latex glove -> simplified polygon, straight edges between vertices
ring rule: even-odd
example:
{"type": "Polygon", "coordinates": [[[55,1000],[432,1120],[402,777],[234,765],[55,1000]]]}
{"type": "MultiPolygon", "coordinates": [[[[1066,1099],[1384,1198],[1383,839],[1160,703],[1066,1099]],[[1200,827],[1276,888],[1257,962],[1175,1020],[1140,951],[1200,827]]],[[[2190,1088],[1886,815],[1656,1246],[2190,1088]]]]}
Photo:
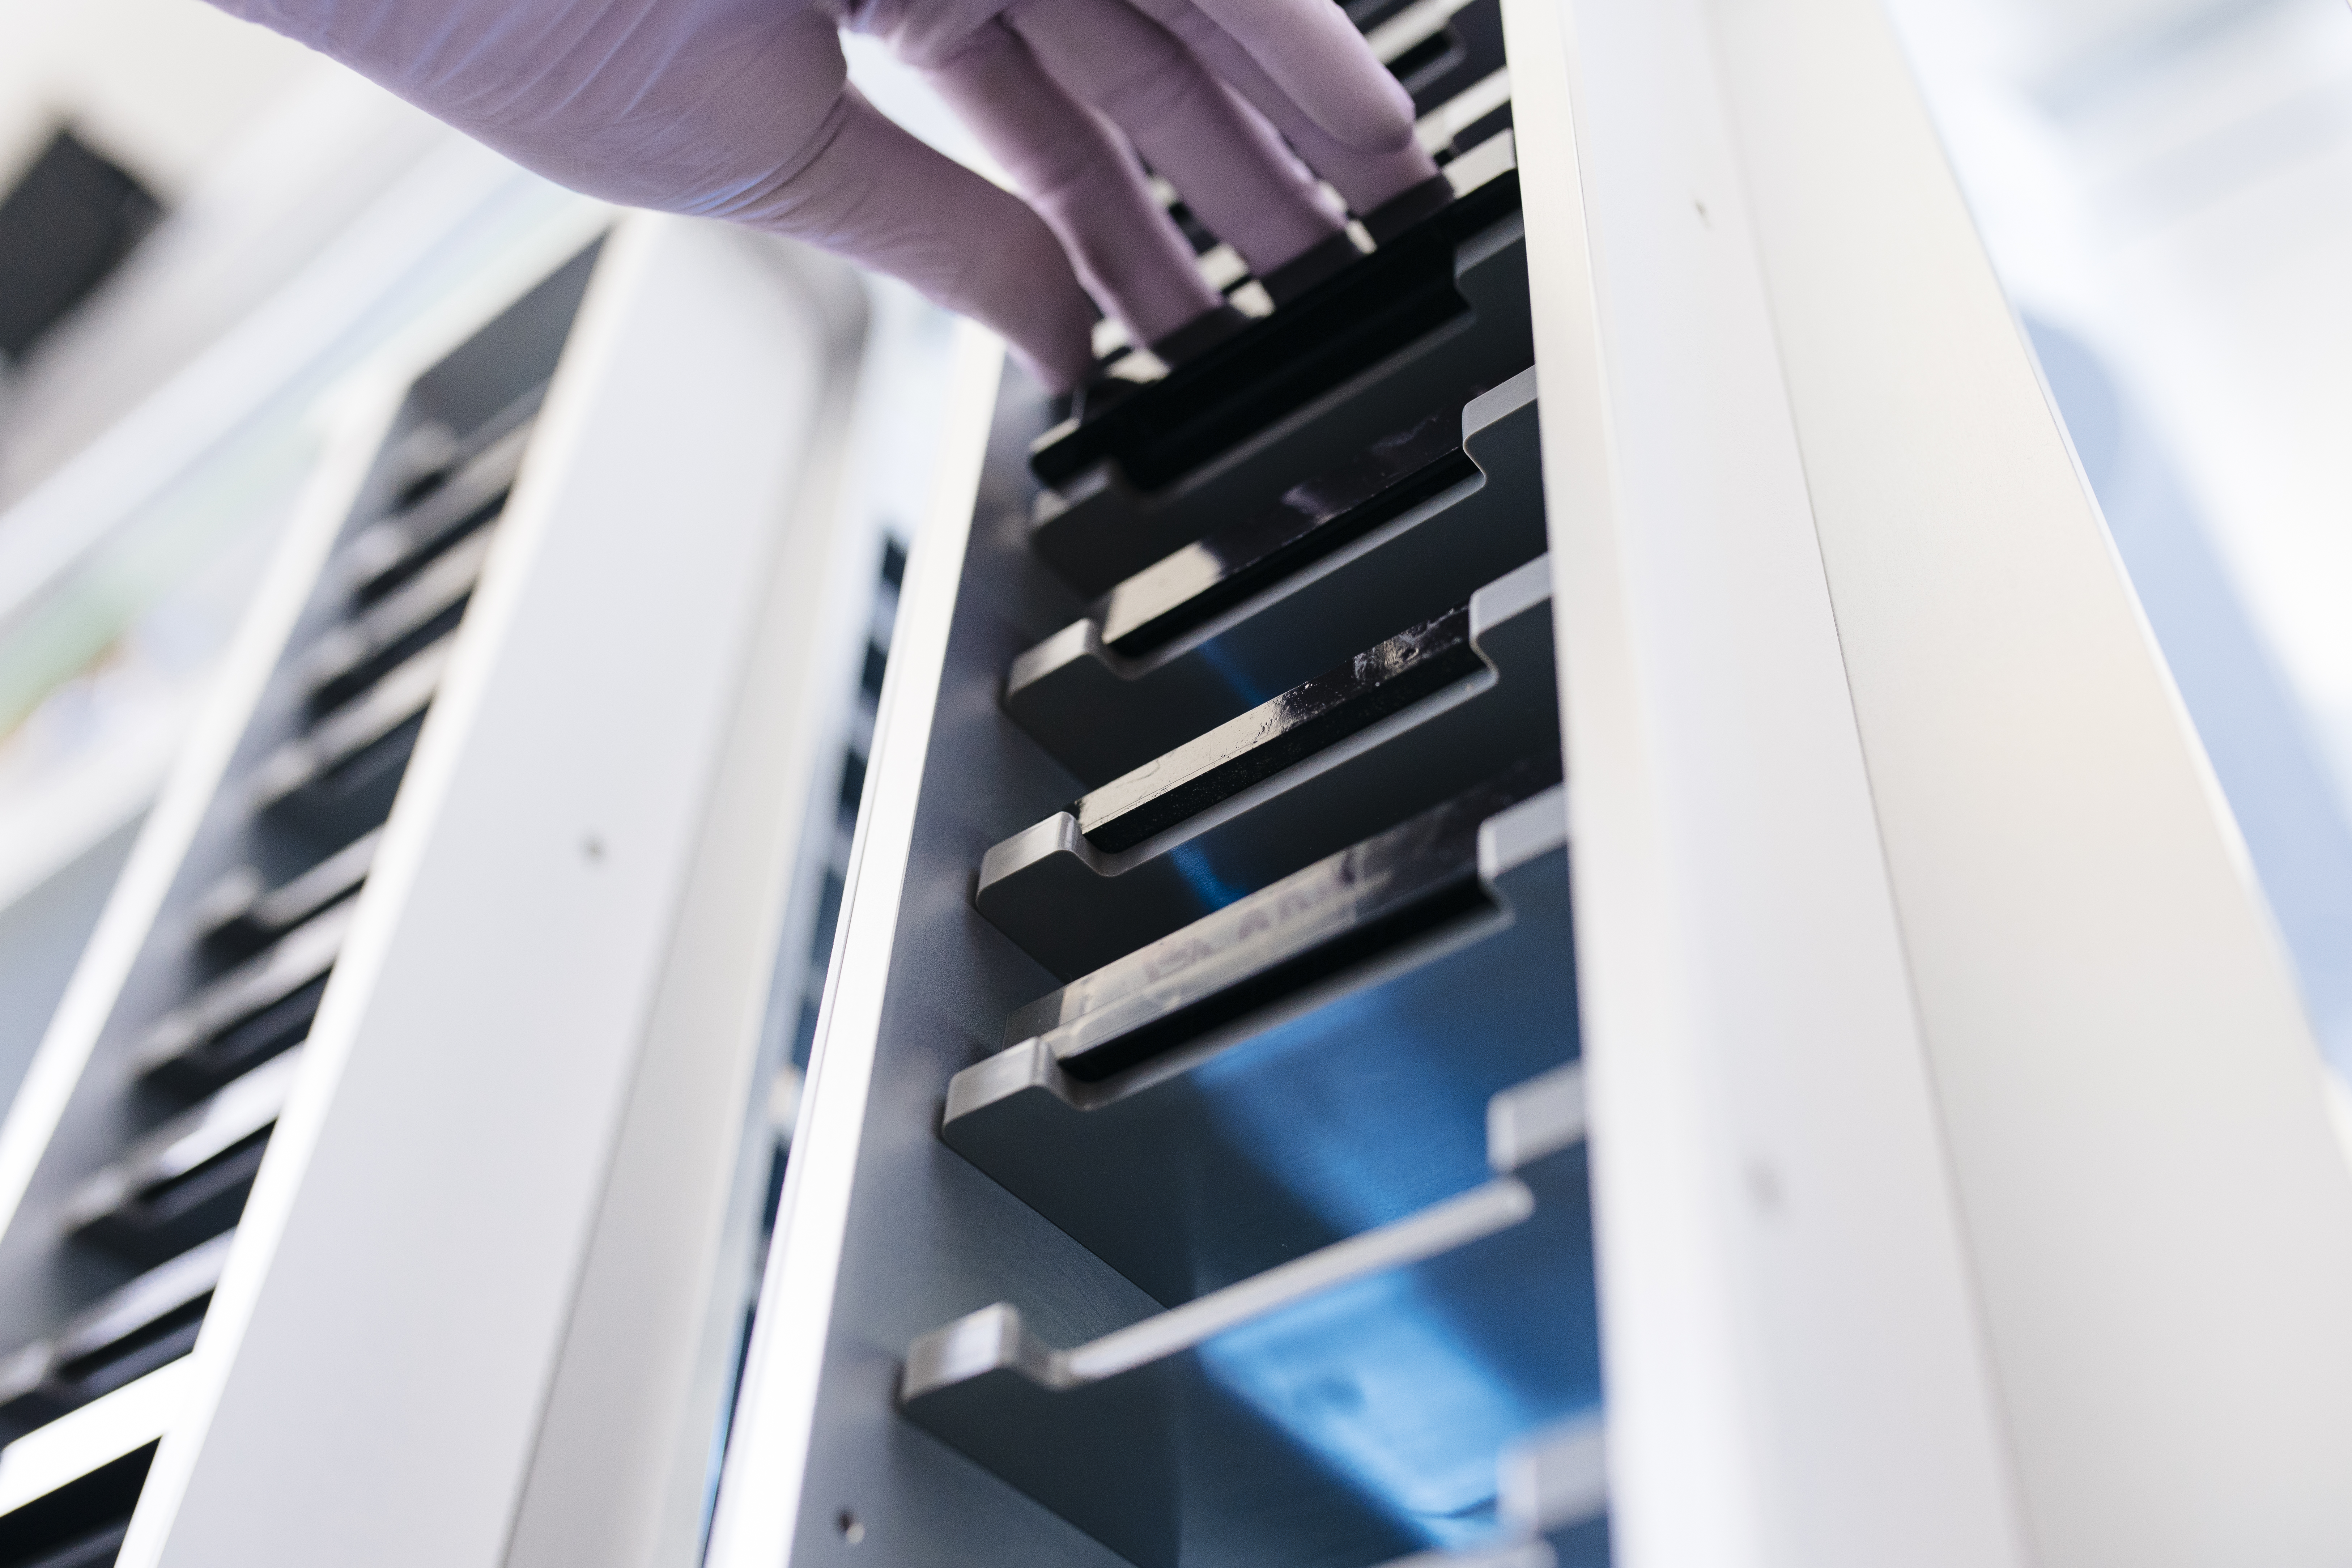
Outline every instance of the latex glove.
{"type": "Polygon", "coordinates": [[[617,203],[730,219],[803,238],[909,282],[932,300],[994,326],[1051,389],[1067,389],[1091,366],[1092,292],[1137,341],[1179,348],[1220,310],[1181,236],[1150,195],[1128,138],[1261,276],[1331,259],[1339,225],[1273,126],[1360,213],[1433,180],[1434,167],[1412,141],[1409,101],[1328,0],[824,0],[821,10],[802,0],[214,0],[218,5],[310,45],[550,179],[617,203]],[[879,32],[936,82],[1034,204],[1034,209],[907,135],[847,87],[836,26],[879,32]]]}
{"type": "Polygon", "coordinates": [[[885,37],[900,58],[922,68],[1062,237],[1087,280],[1108,297],[1136,339],[1160,344],[1217,302],[1198,278],[1180,235],[1158,213],[1130,161],[1108,155],[1085,129],[1088,109],[1109,122],[1276,292],[1308,281],[1355,253],[1284,138],[1360,213],[1371,213],[1405,191],[1436,181],[1436,166],[1412,140],[1411,100],[1330,0],[818,0],[848,28],[885,37]]]}

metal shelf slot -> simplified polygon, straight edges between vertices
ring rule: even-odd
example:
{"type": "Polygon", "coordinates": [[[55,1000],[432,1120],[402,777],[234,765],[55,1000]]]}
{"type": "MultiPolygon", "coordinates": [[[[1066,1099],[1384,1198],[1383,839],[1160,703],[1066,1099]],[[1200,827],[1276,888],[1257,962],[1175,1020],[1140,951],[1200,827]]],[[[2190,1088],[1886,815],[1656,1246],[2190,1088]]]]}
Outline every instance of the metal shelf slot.
{"type": "Polygon", "coordinates": [[[1012,1306],[992,1306],[929,1334],[909,1348],[899,1398],[911,1419],[1143,1568],[1206,1560],[1245,1566],[1378,1561],[1402,1549],[1469,1541],[1494,1530],[1492,1475],[1502,1447],[1525,1430],[1598,1407],[1600,1372],[1579,1070],[1570,1067],[1497,1098],[1496,1123],[1538,1122],[1539,1136],[1495,1138],[1493,1180],[1454,1198],[1066,1352],[1040,1343],[1012,1306]]]}

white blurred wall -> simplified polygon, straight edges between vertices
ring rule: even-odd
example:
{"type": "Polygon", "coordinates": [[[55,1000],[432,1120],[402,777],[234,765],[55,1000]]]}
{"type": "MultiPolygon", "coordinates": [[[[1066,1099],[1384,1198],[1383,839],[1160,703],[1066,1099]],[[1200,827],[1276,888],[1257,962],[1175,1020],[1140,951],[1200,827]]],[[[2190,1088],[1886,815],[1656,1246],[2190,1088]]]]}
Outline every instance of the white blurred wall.
{"type": "Polygon", "coordinates": [[[9,182],[61,122],[135,174],[164,201],[167,220],[88,303],[11,368],[0,404],[0,517],[298,273],[360,210],[446,134],[415,111],[306,49],[195,0],[0,0],[0,173],[9,182]]]}
{"type": "Polygon", "coordinates": [[[2184,465],[2235,576],[2327,731],[2330,747],[2352,774],[2352,7],[2341,0],[1894,0],[1971,199],[2014,296],[2028,308],[2083,323],[2152,409],[2184,465]]]}
{"type": "Polygon", "coordinates": [[[225,145],[313,67],[300,47],[226,16],[197,0],[0,0],[0,188],[8,184],[47,136],[59,114],[70,116],[92,143],[139,173],[166,200],[183,197],[225,145]]]}
{"type": "Polygon", "coordinates": [[[2240,826],[2333,1060],[2352,1077],[2352,9],[2341,0],[1889,0],[1997,267],[2041,351],[2046,375],[2240,826]]]}

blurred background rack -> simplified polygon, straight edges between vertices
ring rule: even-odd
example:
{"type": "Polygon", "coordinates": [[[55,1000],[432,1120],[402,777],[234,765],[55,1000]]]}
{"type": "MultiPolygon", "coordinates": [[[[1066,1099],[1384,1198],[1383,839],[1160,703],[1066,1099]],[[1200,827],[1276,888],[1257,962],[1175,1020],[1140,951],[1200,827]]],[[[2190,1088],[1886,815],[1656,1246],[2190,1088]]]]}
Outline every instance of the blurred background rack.
{"type": "MultiPolygon", "coordinates": [[[[481,565],[479,544],[494,535],[593,257],[593,247],[519,300],[420,379],[377,451],[323,567],[314,564],[291,621],[275,627],[289,651],[239,712],[216,718],[234,748],[215,779],[182,785],[183,800],[210,784],[202,815],[177,834],[158,824],[142,851],[150,884],[167,857],[178,859],[160,903],[141,911],[137,878],[121,890],[62,1027],[52,1034],[5,1132],[20,1178],[0,1253],[9,1323],[52,1332],[16,1351],[7,1414],[14,1436],[70,1452],[76,1425],[58,1418],[89,1406],[78,1429],[102,1432],[107,1406],[155,1402],[154,1378],[184,1386],[183,1367],[232,1252],[238,1218],[290,1092],[391,805],[481,565]],[[419,613],[387,617],[385,595],[396,583],[451,579],[419,613]],[[337,680],[320,680],[320,656],[339,646],[365,647],[337,680]]],[[[11,1499],[9,1550],[23,1560],[108,1561],[121,1544],[152,1441],[71,1479],[39,1500],[11,1499]],[[115,1499],[94,1518],[68,1501],[100,1490],[115,1499]],[[21,1522],[42,1509],[70,1524],[21,1522]]],[[[302,570],[290,552],[279,575],[302,570]]],[[[249,640],[272,629],[258,616],[249,640]]]]}

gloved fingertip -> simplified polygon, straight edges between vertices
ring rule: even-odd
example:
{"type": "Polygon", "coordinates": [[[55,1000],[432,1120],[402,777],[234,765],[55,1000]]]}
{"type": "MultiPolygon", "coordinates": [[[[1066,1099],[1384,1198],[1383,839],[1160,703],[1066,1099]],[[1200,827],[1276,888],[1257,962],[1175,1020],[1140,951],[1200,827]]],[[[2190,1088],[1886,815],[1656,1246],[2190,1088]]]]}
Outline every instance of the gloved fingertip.
{"type": "Polygon", "coordinates": [[[1068,331],[1050,328],[1041,331],[1032,328],[1007,338],[1007,348],[1026,373],[1049,396],[1066,397],[1082,385],[1094,368],[1090,331],[1078,335],[1075,342],[1068,331]]]}
{"type": "Polygon", "coordinates": [[[1361,84],[1368,89],[1360,93],[1333,94],[1324,109],[1329,119],[1318,114],[1328,132],[1347,145],[1369,153],[1393,153],[1407,145],[1412,140],[1414,126],[1412,100],[1401,83],[1383,70],[1378,79],[1361,84]]]}
{"type": "Polygon", "coordinates": [[[1307,118],[1339,142],[1362,153],[1385,153],[1401,150],[1412,138],[1414,121],[1412,99],[1397,78],[1375,58],[1343,11],[1328,0],[1192,0],[1199,9],[1241,43],[1307,118]]]}

